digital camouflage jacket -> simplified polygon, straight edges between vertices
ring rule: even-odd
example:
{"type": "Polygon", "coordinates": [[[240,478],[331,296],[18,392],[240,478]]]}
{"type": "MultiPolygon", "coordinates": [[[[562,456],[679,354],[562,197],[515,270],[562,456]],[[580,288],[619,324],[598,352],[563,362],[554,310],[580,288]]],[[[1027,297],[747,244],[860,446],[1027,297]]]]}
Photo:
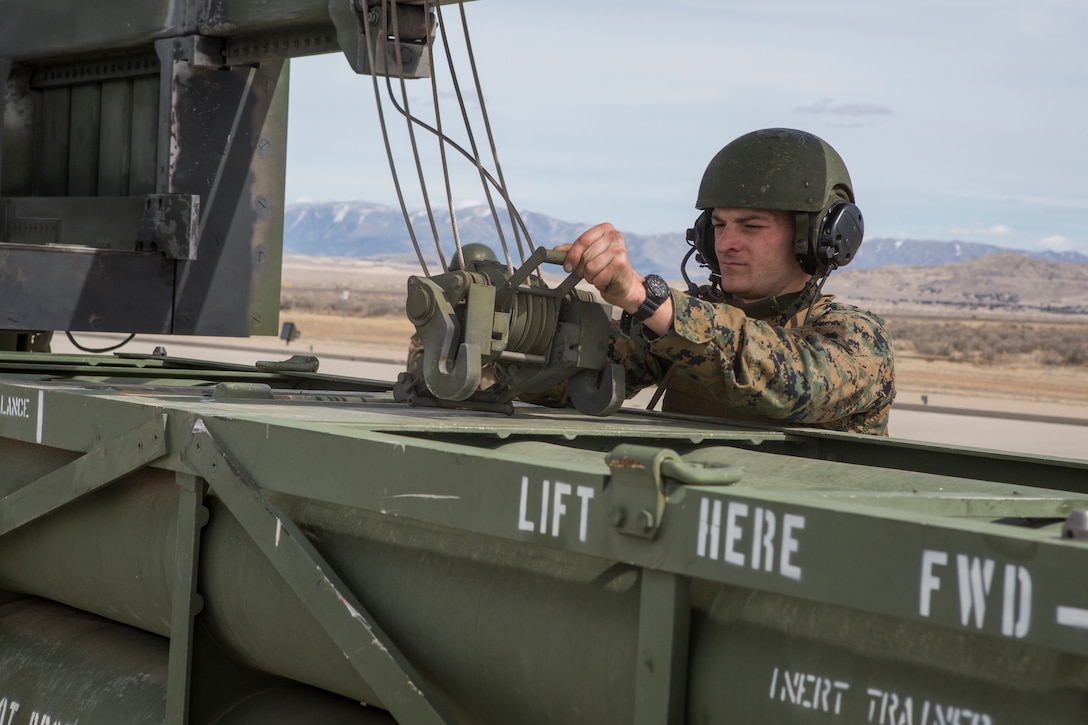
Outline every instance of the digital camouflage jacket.
{"type": "Polygon", "coordinates": [[[886,435],[890,407],[895,394],[893,350],[884,321],[873,313],[820,296],[809,313],[807,304],[791,315],[795,305],[781,312],[764,304],[762,313],[721,302],[707,302],[674,289],[674,323],[671,332],[652,340],[636,331],[629,339],[615,335],[610,347],[610,356],[625,367],[628,396],[651,384],[665,385],[664,410],[729,418],[886,435]]]}

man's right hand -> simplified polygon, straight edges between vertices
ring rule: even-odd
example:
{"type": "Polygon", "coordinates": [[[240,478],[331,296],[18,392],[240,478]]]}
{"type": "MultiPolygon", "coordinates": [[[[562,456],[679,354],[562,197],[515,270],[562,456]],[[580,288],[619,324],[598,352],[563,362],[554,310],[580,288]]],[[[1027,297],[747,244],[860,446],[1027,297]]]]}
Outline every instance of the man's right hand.
{"type": "Polygon", "coordinates": [[[630,312],[638,308],[645,296],[641,275],[632,268],[623,235],[609,223],[601,223],[587,230],[572,244],[560,245],[554,249],[567,253],[564,269],[577,274],[595,287],[605,301],[630,312]]]}

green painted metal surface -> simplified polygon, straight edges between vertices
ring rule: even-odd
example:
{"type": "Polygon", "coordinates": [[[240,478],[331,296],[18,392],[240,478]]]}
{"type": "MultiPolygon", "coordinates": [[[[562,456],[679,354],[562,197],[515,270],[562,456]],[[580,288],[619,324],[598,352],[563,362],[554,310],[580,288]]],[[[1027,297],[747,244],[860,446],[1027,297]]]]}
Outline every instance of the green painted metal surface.
{"type": "MultiPolygon", "coordinates": [[[[376,39],[370,12],[350,0],[178,0],[121,4],[0,0],[0,308],[0,359],[0,723],[190,723],[873,723],[903,725],[1085,722],[1088,717],[1088,584],[1077,575],[1088,559],[1088,463],[627,410],[605,417],[509,402],[582,370],[571,395],[583,413],[609,413],[619,399],[618,381],[604,366],[597,308],[569,310],[571,277],[547,305],[520,299],[528,269],[478,278],[467,338],[480,349],[471,374],[446,381],[450,351],[426,366],[444,407],[417,407],[423,387],[318,374],[308,360],[243,366],[146,355],[48,355],[45,330],[112,330],[234,335],[276,334],[290,57],[340,51],[355,70],[367,73],[374,43],[381,72],[428,30],[418,2],[401,8],[412,39],[376,39]],[[491,399],[473,391],[484,360],[527,376],[491,399]],[[521,330],[530,309],[559,326],[521,330]],[[496,405],[466,411],[450,400],[476,397],[496,405]],[[552,359],[556,338],[568,351],[552,359]]],[[[412,53],[408,74],[427,72],[426,53],[412,53]]],[[[408,304],[426,324],[426,292],[408,304]]]]}
{"type": "MultiPolygon", "coordinates": [[[[130,361],[99,358],[76,367],[95,376],[46,381],[26,371],[0,377],[1,506],[44,480],[57,480],[96,451],[135,446],[133,431],[163,419],[164,451],[144,467],[0,537],[0,587],[66,604],[163,637],[180,636],[177,610],[189,561],[197,562],[195,621],[244,667],[390,710],[402,722],[937,722],[957,711],[963,722],[1078,721],[1087,703],[1088,587],[1072,575],[1085,559],[1085,543],[1060,536],[1068,513],[1088,508],[1084,463],[958,452],[950,474],[879,466],[919,447],[856,436],[728,426],[705,420],[625,411],[603,420],[564,410],[519,405],[512,416],[404,406],[387,392],[307,393],[279,380],[267,397],[215,396],[216,373],[153,387],[125,377],[130,361]],[[207,482],[207,525],[193,502],[187,525],[179,509],[197,481],[207,482]],[[1013,461],[1037,473],[1019,485],[986,479],[1013,461]],[[953,475],[966,458],[974,461],[972,478],[953,475]],[[199,549],[186,542],[184,531],[198,532],[199,549]]],[[[192,667],[193,692],[200,692],[200,669],[192,667]]]]}

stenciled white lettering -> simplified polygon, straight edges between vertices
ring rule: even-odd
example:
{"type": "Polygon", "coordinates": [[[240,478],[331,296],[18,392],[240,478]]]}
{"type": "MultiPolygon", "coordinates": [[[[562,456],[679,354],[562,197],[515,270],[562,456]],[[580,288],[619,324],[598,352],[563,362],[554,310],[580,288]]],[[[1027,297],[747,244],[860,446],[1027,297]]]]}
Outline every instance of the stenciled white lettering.
{"type": "Polygon", "coordinates": [[[947,565],[948,557],[946,552],[925,550],[922,557],[922,574],[920,592],[919,614],[924,617],[930,617],[933,592],[940,591],[940,578],[934,574],[933,567],[938,565],[943,566],[947,565]]]}
{"type": "Polygon", "coordinates": [[[0,725],[12,725],[14,717],[19,711],[20,707],[20,703],[16,700],[3,697],[0,701],[0,725]]]}
{"type": "Polygon", "coordinates": [[[704,498],[700,500],[698,525],[696,531],[696,556],[716,561],[721,560],[733,566],[775,573],[790,579],[802,580],[802,567],[794,560],[800,549],[799,532],[805,528],[805,517],[797,514],[780,514],[771,509],[736,501],[725,503],[723,530],[723,501],[704,498]]]}
{"type": "Polygon", "coordinates": [[[847,682],[836,680],[811,673],[789,671],[776,666],[772,672],[769,695],[769,699],[792,704],[801,707],[839,715],[841,711],[843,694],[849,690],[850,686],[847,682]]]}
{"type": "Polygon", "coordinates": [[[32,417],[30,411],[30,398],[26,397],[10,396],[6,396],[0,393],[0,416],[6,417],[23,418],[28,419],[32,417]]]}
{"type": "Polygon", "coordinates": [[[799,548],[798,539],[793,535],[794,530],[804,529],[805,523],[804,517],[793,514],[785,514],[783,518],[783,532],[780,550],[780,571],[783,576],[797,580],[801,580],[801,568],[791,562],[791,555],[797,552],[799,548]]]}
{"type": "Polygon", "coordinates": [[[879,725],[993,725],[993,720],[990,715],[962,707],[941,704],[926,700],[920,700],[916,706],[916,697],[872,687],[866,689],[869,702],[867,721],[879,725]]]}
{"type": "MultiPolygon", "coordinates": [[[[1030,630],[1032,607],[1032,578],[1028,569],[1020,565],[1008,563],[999,569],[994,559],[955,554],[957,586],[953,590],[958,596],[960,625],[966,628],[983,629],[986,622],[987,608],[1001,607],[1001,634],[1008,637],[1025,638],[1030,630]],[[994,586],[998,570],[1002,581],[1001,586],[994,586]],[[1001,597],[1000,602],[993,601],[997,596],[1001,597]]],[[[934,600],[941,598],[942,578],[949,575],[950,552],[930,550],[923,550],[919,594],[919,615],[927,618],[932,616],[934,600]]]]}
{"type": "Polygon", "coordinates": [[[544,479],[539,485],[539,519],[531,519],[530,502],[536,498],[533,485],[527,476],[522,476],[517,530],[560,536],[569,512],[568,499],[577,500],[580,508],[578,515],[578,533],[580,541],[586,541],[588,536],[589,506],[595,494],[593,487],[580,485],[575,487],[571,484],[559,481],[553,482],[544,479]]]}
{"type": "Polygon", "coordinates": [[[1022,566],[1007,563],[1005,567],[1002,626],[1002,634],[1009,637],[1022,638],[1027,635],[1030,623],[1032,596],[1032,582],[1028,571],[1022,566]]]}
{"type": "Polygon", "coordinates": [[[974,610],[975,627],[981,630],[985,616],[986,600],[990,591],[995,563],[992,559],[982,560],[976,557],[970,557],[960,554],[957,558],[957,563],[962,624],[966,627],[969,622],[972,609],[974,610]]]}
{"type": "Polygon", "coordinates": [[[791,670],[775,666],[771,672],[768,699],[772,702],[776,702],[835,715],[841,715],[845,708],[847,712],[866,712],[866,721],[878,725],[994,725],[994,718],[982,710],[938,702],[913,694],[841,680],[811,672],[791,670]],[[857,698],[867,698],[867,708],[861,709],[857,698]]]}
{"type": "Polygon", "coordinates": [[[728,507],[726,527],[724,560],[728,563],[742,567],[746,564],[744,555],[735,551],[734,546],[740,539],[744,532],[740,519],[747,517],[749,509],[746,503],[731,502],[728,507]]]}
{"type": "Polygon", "coordinates": [[[28,725],[72,725],[72,723],[65,722],[58,718],[49,714],[41,713],[37,711],[32,711],[28,725]]]}

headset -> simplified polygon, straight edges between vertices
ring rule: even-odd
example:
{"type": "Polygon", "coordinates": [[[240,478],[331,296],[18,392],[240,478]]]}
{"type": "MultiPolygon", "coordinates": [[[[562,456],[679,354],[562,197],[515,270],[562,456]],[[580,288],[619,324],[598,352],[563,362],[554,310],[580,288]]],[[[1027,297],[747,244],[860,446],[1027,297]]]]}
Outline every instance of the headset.
{"type": "MultiPolygon", "coordinates": [[[[835,198],[819,217],[819,225],[811,224],[816,215],[805,212],[795,212],[795,253],[798,261],[806,273],[822,277],[852,261],[862,243],[864,232],[863,216],[859,208],[851,202],[835,198]]],[[[714,232],[712,222],[712,209],[705,209],[699,216],[692,227],[687,230],[686,239],[692,248],[682,262],[682,272],[692,253],[696,254],[696,261],[711,271],[711,281],[720,281],[720,271],[714,247],[714,232]]]]}

